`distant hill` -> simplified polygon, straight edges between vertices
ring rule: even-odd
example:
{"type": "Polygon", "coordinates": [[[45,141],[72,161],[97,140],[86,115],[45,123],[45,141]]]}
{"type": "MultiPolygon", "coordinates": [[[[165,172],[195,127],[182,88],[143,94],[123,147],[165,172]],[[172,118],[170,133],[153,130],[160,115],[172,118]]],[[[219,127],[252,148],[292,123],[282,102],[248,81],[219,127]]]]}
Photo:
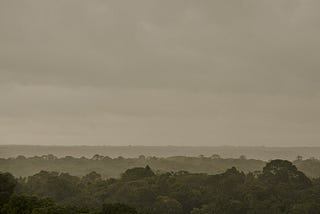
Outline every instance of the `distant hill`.
{"type": "Polygon", "coordinates": [[[30,146],[22,145],[0,145],[0,158],[15,157],[19,155],[23,155],[27,157],[38,156],[48,154],[52,154],[58,157],[70,156],[77,157],[83,156],[89,158],[96,154],[112,157],[112,158],[120,156],[128,158],[131,157],[137,157],[140,155],[161,157],[180,156],[200,156],[198,155],[210,156],[217,154],[224,158],[238,158],[243,155],[251,159],[265,160],[278,159],[295,160],[298,155],[304,158],[320,158],[320,147],[242,147],[228,146],[206,147],[194,146],[196,147],[166,146],[42,146],[34,145],[30,146]]]}
{"type": "Polygon", "coordinates": [[[99,173],[104,177],[119,177],[122,172],[130,168],[137,167],[142,167],[148,165],[158,172],[169,172],[188,171],[194,173],[198,173],[219,174],[230,168],[235,167],[241,171],[246,172],[250,172],[261,171],[263,166],[266,164],[266,159],[284,159],[291,160],[295,159],[293,163],[308,176],[314,178],[320,177],[320,163],[319,159],[309,157],[314,153],[319,152],[319,148],[275,148],[253,147],[153,147],[139,146],[115,147],[107,146],[103,147],[95,146],[75,146],[71,147],[53,146],[1,146],[0,167],[0,171],[9,172],[18,177],[23,176],[23,177],[32,175],[42,170],[49,171],[66,172],[78,176],[83,176],[93,171],[99,173]]]}

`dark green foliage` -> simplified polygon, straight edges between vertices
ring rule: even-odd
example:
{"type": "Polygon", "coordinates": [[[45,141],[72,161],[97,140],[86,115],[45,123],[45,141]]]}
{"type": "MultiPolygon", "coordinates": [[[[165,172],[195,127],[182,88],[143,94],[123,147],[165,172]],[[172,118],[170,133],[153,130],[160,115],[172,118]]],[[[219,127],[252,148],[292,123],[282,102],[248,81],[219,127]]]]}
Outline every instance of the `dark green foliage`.
{"type": "Polygon", "coordinates": [[[86,214],[95,214],[92,212],[90,212],[86,210],[82,210],[75,207],[64,207],[56,205],[51,199],[45,198],[40,198],[35,196],[19,195],[15,195],[10,198],[10,199],[7,204],[4,205],[1,211],[1,214],[81,214],[79,213],[86,214]]]}
{"type": "Polygon", "coordinates": [[[17,183],[13,176],[9,173],[4,173],[0,172],[0,208],[7,202],[9,198],[12,194],[17,183]]]}
{"type": "Polygon", "coordinates": [[[165,196],[160,196],[160,198],[159,196],[154,204],[153,203],[152,213],[157,214],[182,214],[183,210],[181,203],[179,202],[175,199],[165,196]]]}
{"type": "Polygon", "coordinates": [[[102,180],[101,175],[93,171],[93,172],[90,173],[86,175],[81,179],[81,183],[88,185],[91,185],[101,181],[102,180]]]}
{"type": "Polygon", "coordinates": [[[119,203],[114,203],[116,204],[104,204],[103,207],[101,214],[138,214],[136,210],[133,208],[123,204],[119,203]]]}
{"type": "Polygon", "coordinates": [[[66,157],[58,158],[51,155],[45,155],[40,157],[16,158],[0,159],[0,171],[7,171],[18,177],[25,177],[33,175],[43,170],[48,171],[53,171],[64,172],[81,177],[93,171],[99,174],[104,178],[118,177],[128,169],[137,167],[139,168],[143,168],[148,165],[156,172],[187,171],[195,173],[199,173],[218,174],[223,172],[229,168],[234,167],[242,171],[246,172],[258,170],[262,170],[262,168],[265,164],[265,162],[260,160],[247,159],[234,159],[230,158],[226,159],[220,158],[216,156],[210,157],[188,157],[180,156],[164,158],[150,157],[126,158],[120,157],[112,159],[106,156],[96,155],[92,158],[76,158],[68,156],[66,157]]]}
{"type": "MultiPolygon", "coordinates": [[[[184,170],[173,172],[159,173],[155,174],[149,166],[133,168],[125,171],[120,179],[105,179],[98,173],[92,172],[80,178],[64,173],[42,171],[25,179],[18,179],[19,187],[15,192],[20,195],[11,196],[16,180],[9,174],[0,174],[1,182],[4,192],[9,192],[6,196],[1,214],[58,214],[62,213],[71,214],[89,213],[94,214],[209,214],[313,214],[320,214],[320,178],[311,180],[300,171],[291,162],[283,160],[274,160],[267,163],[261,172],[244,173],[233,167],[220,174],[212,175],[201,173],[190,173],[184,170]],[[27,194],[35,196],[26,196],[20,194],[27,194]],[[49,200],[41,197],[49,197],[49,200]]],[[[101,157],[96,157],[96,161],[100,161],[101,157]]]]}
{"type": "Polygon", "coordinates": [[[297,167],[290,162],[285,160],[274,160],[270,162],[266,164],[267,165],[263,168],[263,172],[260,178],[260,179],[269,184],[276,185],[291,185],[295,187],[296,188],[305,188],[311,186],[311,182],[309,178],[308,178],[300,171],[298,171],[297,167]]]}
{"type": "MultiPolygon", "coordinates": [[[[237,159],[233,158],[222,158],[218,155],[213,154],[209,157],[202,156],[196,157],[190,157],[178,156],[165,158],[149,157],[141,156],[137,158],[126,158],[120,157],[111,159],[109,156],[94,155],[91,159],[83,157],[79,158],[70,157],[70,156],[59,158],[52,155],[44,155],[40,157],[29,157],[19,156],[16,158],[0,159],[0,171],[7,171],[18,177],[25,177],[33,175],[43,170],[48,171],[55,171],[64,172],[81,177],[93,171],[99,174],[104,178],[119,177],[121,173],[129,168],[149,166],[156,172],[187,171],[194,173],[218,174],[223,172],[232,167],[236,167],[237,169],[246,173],[253,172],[258,170],[261,171],[266,162],[260,160],[248,159],[243,156],[237,159]]],[[[320,176],[320,161],[313,158],[304,160],[299,156],[294,163],[300,171],[301,171],[311,178],[316,178],[320,176]]]]}
{"type": "Polygon", "coordinates": [[[3,206],[2,211],[3,214],[27,214],[42,213],[46,213],[42,211],[45,209],[49,212],[46,212],[51,214],[55,213],[51,211],[51,210],[55,209],[54,204],[51,200],[47,199],[39,199],[38,197],[21,195],[22,196],[14,196],[10,199],[8,203],[3,206]]]}
{"type": "Polygon", "coordinates": [[[77,187],[80,181],[79,177],[72,176],[67,173],[62,173],[41,171],[33,176],[28,176],[28,181],[24,187],[26,193],[31,194],[35,194],[42,197],[48,197],[56,201],[63,201],[79,194],[80,190],[77,187]]]}
{"type": "Polygon", "coordinates": [[[129,180],[134,180],[143,178],[148,177],[154,176],[155,175],[153,171],[151,170],[149,166],[144,167],[146,168],[140,167],[138,167],[126,170],[122,175],[122,179],[129,180]]]}

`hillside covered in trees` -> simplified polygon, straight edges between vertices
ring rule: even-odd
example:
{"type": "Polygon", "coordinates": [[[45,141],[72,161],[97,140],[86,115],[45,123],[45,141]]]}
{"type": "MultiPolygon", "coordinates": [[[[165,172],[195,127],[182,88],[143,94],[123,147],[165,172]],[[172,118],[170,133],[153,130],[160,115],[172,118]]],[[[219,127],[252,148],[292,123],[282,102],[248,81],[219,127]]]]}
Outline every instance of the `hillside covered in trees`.
{"type": "Polygon", "coordinates": [[[320,212],[320,178],[309,178],[292,163],[284,160],[274,160],[265,164],[260,171],[244,173],[233,166],[222,173],[211,175],[204,173],[191,173],[186,171],[164,172],[155,172],[150,166],[130,168],[124,171],[119,178],[104,178],[98,172],[91,172],[83,176],[79,177],[64,173],[49,171],[41,171],[32,176],[15,178],[9,173],[0,173],[0,204],[1,214],[78,214],[82,213],[99,214],[222,214],[255,214],[315,214],[320,212]]]}
{"type": "Polygon", "coordinates": [[[276,159],[283,159],[291,161],[295,160],[297,156],[301,156],[307,159],[314,157],[319,159],[320,150],[320,146],[312,147],[308,147],[304,146],[296,147],[245,146],[133,146],[117,146],[105,145],[97,146],[89,145],[75,146],[59,145],[0,145],[0,157],[5,158],[16,157],[22,154],[27,157],[41,156],[45,154],[52,154],[60,158],[66,156],[91,158],[96,154],[104,156],[108,156],[111,158],[116,158],[120,156],[128,158],[134,158],[143,155],[151,157],[155,156],[160,157],[187,156],[195,157],[201,154],[204,156],[209,157],[214,154],[218,154],[224,158],[237,158],[244,154],[249,159],[257,159],[266,161],[276,159]]]}
{"type": "MultiPolygon", "coordinates": [[[[9,172],[17,177],[26,177],[37,173],[42,170],[47,171],[54,171],[68,173],[77,176],[83,176],[93,171],[101,174],[103,178],[118,178],[122,172],[130,168],[141,167],[148,165],[157,173],[159,173],[184,170],[193,173],[206,173],[211,175],[225,172],[228,168],[236,167],[237,169],[246,173],[257,171],[261,171],[264,166],[267,162],[265,161],[253,159],[249,159],[244,156],[240,156],[239,158],[223,158],[216,154],[209,156],[205,156],[201,155],[197,157],[176,156],[172,157],[156,157],[152,156],[146,157],[144,155],[134,158],[125,158],[121,156],[114,158],[97,154],[90,158],[83,157],[79,158],[69,156],[61,157],[59,158],[53,155],[46,155],[30,157],[18,156],[15,158],[0,158],[0,171],[9,172]]],[[[297,166],[297,168],[311,178],[315,178],[320,177],[320,161],[314,158],[304,159],[299,155],[293,163],[297,166]]]]}

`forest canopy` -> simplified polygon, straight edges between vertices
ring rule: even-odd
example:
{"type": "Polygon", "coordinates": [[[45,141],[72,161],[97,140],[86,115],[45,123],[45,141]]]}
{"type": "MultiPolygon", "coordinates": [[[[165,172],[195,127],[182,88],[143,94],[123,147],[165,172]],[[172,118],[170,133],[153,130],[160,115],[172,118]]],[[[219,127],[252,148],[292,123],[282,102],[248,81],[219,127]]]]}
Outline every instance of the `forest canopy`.
{"type": "Polygon", "coordinates": [[[309,214],[317,213],[320,209],[320,178],[309,178],[292,163],[285,160],[272,160],[264,165],[261,171],[244,172],[233,166],[222,173],[211,175],[204,173],[193,173],[183,170],[172,172],[156,172],[148,164],[144,167],[135,167],[124,171],[119,178],[105,178],[100,174],[93,171],[81,177],[62,172],[46,171],[41,171],[31,176],[16,178],[9,173],[0,173],[0,200],[1,214],[78,214],[82,213],[99,214],[205,214],[261,213],[270,214],[276,213],[309,214]]]}
{"type": "MultiPolygon", "coordinates": [[[[81,177],[93,171],[97,172],[104,178],[118,178],[121,174],[121,173],[130,168],[141,167],[148,165],[156,172],[186,171],[196,173],[218,174],[223,172],[230,168],[235,167],[239,170],[245,172],[245,173],[257,171],[261,171],[267,162],[262,160],[250,159],[243,155],[239,156],[239,158],[223,158],[217,154],[213,154],[209,156],[200,155],[196,157],[179,156],[165,157],[146,156],[142,155],[135,158],[127,158],[120,156],[114,158],[97,154],[92,156],[91,158],[66,156],[64,157],[57,157],[54,155],[50,154],[39,156],[27,157],[20,155],[14,158],[0,158],[0,171],[9,172],[17,177],[27,177],[35,174],[42,170],[49,171],[65,172],[77,176],[81,177]]],[[[293,162],[298,168],[301,171],[309,177],[314,178],[320,177],[320,161],[314,158],[304,159],[300,156],[298,156],[293,162]]]]}

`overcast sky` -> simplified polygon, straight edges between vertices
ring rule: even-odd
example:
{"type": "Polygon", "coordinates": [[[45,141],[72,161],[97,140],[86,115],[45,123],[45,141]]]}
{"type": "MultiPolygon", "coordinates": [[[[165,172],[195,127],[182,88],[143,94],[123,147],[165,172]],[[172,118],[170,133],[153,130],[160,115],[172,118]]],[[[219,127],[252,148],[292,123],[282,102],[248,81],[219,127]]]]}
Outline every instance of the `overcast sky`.
{"type": "Polygon", "coordinates": [[[0,0],[0,144],[47,144],[68,145],[80,144],[97,145],[215,145],[320,146],[320,0],[270,0],[266,1],[248,0],[113,0],[0,0]]]}

